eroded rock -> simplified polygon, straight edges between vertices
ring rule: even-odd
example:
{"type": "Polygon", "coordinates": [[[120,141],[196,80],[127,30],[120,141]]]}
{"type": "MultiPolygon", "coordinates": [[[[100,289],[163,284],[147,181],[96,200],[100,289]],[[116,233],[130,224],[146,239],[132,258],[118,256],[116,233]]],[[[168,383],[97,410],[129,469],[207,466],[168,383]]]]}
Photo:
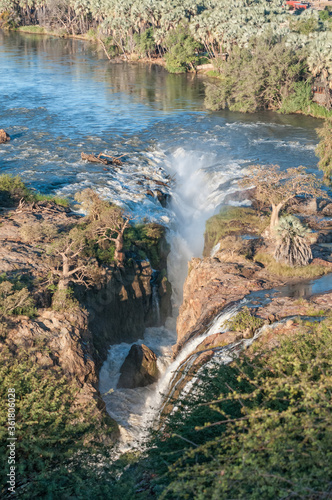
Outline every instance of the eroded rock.
{"type": "Polygon", "coordinates": [[[153,351],[143,344],[142,345],[134,344],[131,348],[120,370],[121,375],[117,387],[120,388],[130,388],[143,387],[153,383],[158,379],[157,357],[153,351]]]}

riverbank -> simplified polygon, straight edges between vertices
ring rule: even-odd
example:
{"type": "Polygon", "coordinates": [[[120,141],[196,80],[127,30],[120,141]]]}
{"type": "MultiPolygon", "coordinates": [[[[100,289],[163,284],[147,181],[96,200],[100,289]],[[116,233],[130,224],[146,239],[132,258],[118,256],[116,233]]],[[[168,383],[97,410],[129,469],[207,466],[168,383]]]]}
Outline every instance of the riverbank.
{"type": "MultiPolygon", "coordinates": [[[[92,457],[97,453],[103,462],[119,436],[118,424],[108,416],[99,389],[99,372],[110,345],[125,340],[132,342],[141,337],[147,326],[161,324],[170,313],[171,288],[167,280],[167,256],[169,250],[164,238],[165,228],[156,224],[133,226],[123,242],[127,252],[125,266],[114,259],[114,250],[106,243],[93,243],[93,236],[85,239],[84,234],[90,219],[78,215],[71,210],[66,200],[33,194],[18,178],[0,175],[0,351],[2,374],[15,387],[18,399],[16,424],[23,437],[22,444],[17,444],[17,463],[20,468],[20,484],[24,485],[23,498],[36,487],[35,482],[48,475],[50,470],[61,468],[51,482],[60,482],[63,474],[68,475],[67,468],[75,453],[92,457]],[[57,441],[55,454],[48,454],[49,441],[54,438],[59,441],[61,435],[61,446],[57,441]],[[50,411],[56,411],[56,423],[46,414],[50,411]],[[63,277],[67,271],[69,280],[64,289],[63,277]],[[154,296],[158,301],[158,317],[155,309],[154,296]],[[38,452],[34,447],[34,440],[38,440],[38,452]],[[39,456],[43,456],[43,465],[39,464],[39,456]],[[36,385],[40,380],[44,381],[37,389],[36,385]],[[29,452],[29,462],[24,458],[29,452]],[[20,365],[23,372],[18,374],[20,365]]],[[[76,484],[76,473],[66,479],[76,484]]],[[[39,495],[43,497],[44,483],[39,486],[39,495]]],[[[80,459],[73,469],[81,467],[80,459]]],[[[5,383],[1,390],[8,390],[5,383]]],[[[1,493],[7,498],[4,488],[1,493]]]]}
{"type": "MultiPolygon", "coordinates": [[[[56,37],[62,39],[76,39],[96,45],[109,61],[114,63],[123,62],[135,63],[159,66],[169,70],[165,57],[155,54],[147,56],[138,52],[110,54],[106,47],[107,44],[106,39],[98,38],[94,31],[89,34],[78,35],[74,34],[48,31],[45,27],[37,26],[24,26],[10,29],[10,31],[29,34],[56,37]]],[[[202,64],[198,63],[194,66],[186,68],[186,72],[198,75],[205,78],[206,93],[205,104],[208,109],[216,110],[228,108],[232,110],[244,112],[244,113],[258,111],[260,108],[247,109],[237,105],[235,107],[231,102],[224,104],[223,99],[218,97],[221,91],[222,94],[228,94],[227,88],[220,90],[224,84],[225,76],[220,73],[220,61],[211,58],[206,65],[207,60],[206,57],[202,64]],[[217,97],[211,97],[211,94],[216,94],[217,97]],[[214,90],[219,87],[218,91],[214,90]]],[[[280,102],[276,108],[272,104],[272,107],[262,104],[261,109],[273,110],[285,114],[298,114],[308,116],[319,119],[329,119],[332,115],[332,111],[322,106],[311,100],[311,84],[307,83],[308,89],[298,90],[288,100],[285,106],[280,102]]],[[[253,100],[257,102],[260,98],[257,94],[253,100]]],[[[264,94],[268,93],[265,88],[264,94]]],[[[227,69],[227,65],[223,70],[227,69]]],[[[282,85],[280,81],[278,84],[282,85]]],[[[305,88],[304,80],[303,84],[305,88]]]]}

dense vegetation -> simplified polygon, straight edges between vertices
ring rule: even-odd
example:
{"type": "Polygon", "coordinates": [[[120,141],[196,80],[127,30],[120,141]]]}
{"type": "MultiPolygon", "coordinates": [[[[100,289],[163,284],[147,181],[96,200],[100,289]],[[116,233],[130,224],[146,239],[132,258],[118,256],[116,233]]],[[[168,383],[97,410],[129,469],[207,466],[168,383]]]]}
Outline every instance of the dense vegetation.
{"type": "Polygon", "coordinates": [[[279,499],[283,498],[318,499],[330,498],[332,491],[332,459],[330,451],[332,442],[332,422],[330,408],[330,398],[332,386],[332,322],[330,317],[321,323],[302,324],[297,332],[285,337],[272,351],[264,342],[256,344],[253,349],[229,366],[212,365],[200,374],[200,384],[195,386],[195,391],[177,403],[177,410],[165,423],[165,427],[156,437],[146,459],[139,462],[125,473],[121,481],[136,475],[139,493],[132,492],[132,498],[143,499],[147,498],[178,499],[198,498],[203,499],[279,499]]]}
{"type": "Polygon", "coordinates": [[[324,173],[324,177],[328,182],[332,182],[332,117],[325,120],[323,127],[317,130],[320,142],[317,148],[316,152],[320,158],[318,166],[324,173]]]}
{"type": "Polygon", "coordinates": [[[2,330],[0,348],[0,375],[1,379],[0,392],[2,402],[0,416],[1,499],[14,497],[23,499],[42,498],[68,498],[87,499],[92,492],[99,498],[113,493],[112,478],[108,473],[108,452],[106,447],[110,442],[109,438],[114,430],[112,422],[107,416],[101,421],[100,413],[95,411],[95,403],[77,403],[78,388],[65,377],[60,368],[45,369],[40,363],[36,363],[36,355],[48,355],[47,339],[39,339],[38,344],[30,348],[13,350],[4,342],[7,333],[2,330]],[[6,476],[8,472],[7,392],[7,388],[14,388],[16,393],[16,494],[12,495],[7,491],[6,476]]]}
{"type": "Polygon", "coordinates": [[[174,73],[196,70],[197,65],[213,61],[214,69],[210,74],[216,78],[206,85],[206,107],[216,110],[228,107],[233,110],[251,112],[261,109],[279,110],[286,113],[301,112],[320,117],[329,116],[332,103],[332,19],[330,9],[323,11],[312,10],[291,12],[284,0],[254,0],[238,1],[194,0],[193,2],[176,0],[166,3],[156,0],[126,0],[122,3],[118,0],[84,0],[78,3],[73,0],[33,0],[28,3],[22,0],[0,0],[0,25],[6,28],[19,29],[36,33],[53,32],[62,35],[86,35],[89,39],[98,41],[109,58],[120,56],[126,59],[149,58],[164,58],[167,70],[174,73]],[[316,84],[325,88],[325,102],[312,102],[312,85],[316,84]]]}
{"type": "Polygon", "coordinates": [[[163,2],[159,0],[120,0],[105,1],[84,0],[79,3],[73,0],[33,0],[28,3],[22,0],[0,0],[0,11],[3,25],[8,27],[27,26],[34,32],[39,32],[44,29],[66,34],[86,34],[91,38],[102,39],[106,50],[110,55],[121,54],[126,57],[132,54],[140,56],[162,56],[167,52],[167,64],[170,70],[176,72],[191,68],[200,61],[197,57],[198,52],[216,60],[217,66],[222,60],[222,54],[228,53],[232,59],[232,49],[239,47],[245,47],[251,39],[267,35],[287,40],[288,45],[297,51],[302,47],[308,48],[309,58],[307,62],[315,77],[324,70],[330,75],[331,63],[331,20],[327,11],[323,16],[316,11],[304,12],[299,16],[291,16],[283,0],[227,1],[204,0],[163,2]],[[178,50],[181,43],[182,49],[178,50]]]}

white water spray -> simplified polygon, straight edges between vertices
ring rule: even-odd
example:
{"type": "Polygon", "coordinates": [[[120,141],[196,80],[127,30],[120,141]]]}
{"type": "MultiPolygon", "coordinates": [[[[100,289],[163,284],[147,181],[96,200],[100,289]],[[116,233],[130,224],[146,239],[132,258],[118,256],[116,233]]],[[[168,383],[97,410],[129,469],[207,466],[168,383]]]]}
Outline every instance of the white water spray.
{"type": "MultiPolygon", "coordinates": [[[[213,215],[227,193],[236,190],[236,184],[229,181],[240,176],[240,165],[232,164],[222,169],[215,164],[216,159],[214,154],[208,153],[187,152],[182,148],[178,148],[173,153],[164,156],[164,170],[176,179],[170,205],[166,210],[170,222],[168,239],[172,247],[168,259],[168,276],[173,288],[173,302],[175,312],[181,303],[183,284],[187,274],[188,261],[195,256],[201,256],[204,244],[203,236],[206,220],[213,215]]],[[[121,366],[133,344],[120,344],[111,346],[107,360],[100,371],[100,388],[108,413],[119,423],[121,436],[118,448],[120,452],[143,445],[155,420],[161,409],[164,395],[168,393],[174,374],[185,360],[207,336],[222,331],[223,325],[237,309],[225,311],[216,318],[212,325],[204,334],[188,343],[172,363],[172,347],[176,342],[175,319],[169,319],[165,327],[147,329],[143,338],[134,343],[143,343],[153,350],[158,358],[158,366],[161,376],[157,383],[146,387],[131,389],[116,389],[121,366]]],[[[153,296],[153,305],[158,315],[157,297],[153,296]]],[[[161,154],[157,154],[157,159],[159,166],[161,154]]]]}

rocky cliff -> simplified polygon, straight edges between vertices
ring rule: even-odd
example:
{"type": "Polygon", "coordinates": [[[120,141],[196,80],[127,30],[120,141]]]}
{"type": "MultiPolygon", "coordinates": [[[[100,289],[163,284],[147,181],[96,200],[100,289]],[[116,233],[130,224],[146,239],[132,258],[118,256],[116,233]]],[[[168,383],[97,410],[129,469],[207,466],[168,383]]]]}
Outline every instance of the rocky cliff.
{"type": "Polygon", "coordinates": [[[98,283],[86,290],[84,287],[76,286],[75,295],[79,302],[77,306],[59,311],[51,309],[52,288],[48,288],[48,275],[49,271],[44,258],[47,245],[44,244],[43,234],[51,225],[57,227],[60,232],[72,227],[81,219],[67,208],[48,202],[39,202],[32,206],[26,205],[11,209],[6,208],[0,209],[1,218],[0,233],[0,285],[4,281],[14,290],[24,287],[29,293],[36,307],[32,317],[20,315],[17,308],[15,315],[3,316],[0,308],[3,324],[1,328],[0,350],[8,346],[14,354],[17,350],[28,349],[35,361],[45,370],[60,368],[71,384],[77,388],[78,403],[95,401],[95,412],[101,412],[101,419],[105,418],[104,405],[98,390],[98,374],[100,366],[106,358],[110,344],[124,341],[133,342],[142,336],[146,327],[164,321],[169,311],[171,291],[165,276],[167,245],[162,241],[158,244],[161,248],[159,262],[160,270],[154,271],[148,260],[132,259],[130,265],[121,268],[111,264],[105,266],[98,283]]]}
{"type": "MultiPolygon", "coordinates": [[[[313,260],[304,272],[299,268],[293,271],[284,266],[273,265],[273,240],[260,236],[264,228],[264,224],[252,209],[230,207],[228,214],[226,209],[208,221],[205,242],[204,255],[209,255],[214,246],[213,254],[202,259],[194,258],[189,262],[188,275],[184,285],[183,301],[177,321],[177,343],[174,349],[176,355],[188,340],[202,334],[215,316],[229,304],[240,300],[253,291],[268,290],[289,283],[295,283],[306,277],[315,277],[332,271],[331,243],[332,237],[332,223],[328,211],[332,204],[325,201],[308,204],[297,204],[296,209],[301,215],[303,221],[312,231],[310,238],[312,244],[313,260]]],[[[280,307],[280,318],[285,315],[280,307]]]]}

